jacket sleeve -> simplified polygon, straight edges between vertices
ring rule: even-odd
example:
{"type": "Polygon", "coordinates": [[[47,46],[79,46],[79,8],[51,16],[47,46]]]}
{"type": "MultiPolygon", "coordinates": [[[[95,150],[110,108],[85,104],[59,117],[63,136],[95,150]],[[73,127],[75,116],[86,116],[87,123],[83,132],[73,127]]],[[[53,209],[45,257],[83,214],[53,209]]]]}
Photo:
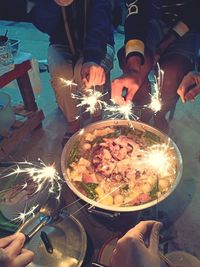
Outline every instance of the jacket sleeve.
{"type": "Polygon", "coordinates": [[[114,46],[113,32],[112,21],[112,10],[110,1],[106,0],[90,0],[89,2],[90,6],[87,15],[87,29],[84,46],[83,52],[84,58],[84,62],[93,61],[100,65],[101,60],[105,57],[107,44],[114,46]]]}
{"type": "Polygon", "coordinates": [[[179,20],[173,28],[173,29],[180,37],[182,36],[190,30],[200,32],[199,14],[200,6],[200,1],[198,0],[190,0],[192,1],[188,1],[180,10],[179,16],[179,20]]]}
{"type": "Polygon", "coordinates": [[[149,2],[152,2],[148,0],[126,0],[127,13],[127,17],[125,23],[125,45],[126,57],[127,57],[135,53],[140,54],[143,58],[144,54],[145,38],[147,30],[147,23],[149,15],[150,7],[149,2]]]}
{"type": "Polygon", "coordinates": [[[52,0],[42,0],[40,1],[35,1],[35,5],[31,11],[29,15],[30,22],[32,22],[34,26],[38,28],[41,31],[51,36],[51,34],[55,31],[56,27],[60,21],[61,14],[60,9],[60,7],[52,0]]]}

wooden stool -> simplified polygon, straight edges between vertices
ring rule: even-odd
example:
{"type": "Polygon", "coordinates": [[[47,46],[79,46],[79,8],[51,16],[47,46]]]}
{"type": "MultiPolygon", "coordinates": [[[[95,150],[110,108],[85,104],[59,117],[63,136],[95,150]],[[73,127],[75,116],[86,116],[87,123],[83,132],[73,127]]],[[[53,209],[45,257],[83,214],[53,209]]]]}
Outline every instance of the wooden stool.
{"type": "Polygon", "coordinates": [[[29,77],[28,72],[31,68],[31,63],[29,59],[19,64],[16,64],[14,69],[0,76],[0,89],[1,89],[12,81],[16,79],[18,84],[19,88],[23,101],[23,105],[19,106],[14,109],[14,112],[18,115],[22,116],[25,120],[22,122],[16,120],[14,124],[11,127],[11,131],[5,131],[5,133],[1,134],[0,145],[0,160],[6,157],[31,131],[41,125],[42,120],[44,119],[44,115],[42,110],[38,110],[37,104],[35,101],[33,90],[29,77]]]}

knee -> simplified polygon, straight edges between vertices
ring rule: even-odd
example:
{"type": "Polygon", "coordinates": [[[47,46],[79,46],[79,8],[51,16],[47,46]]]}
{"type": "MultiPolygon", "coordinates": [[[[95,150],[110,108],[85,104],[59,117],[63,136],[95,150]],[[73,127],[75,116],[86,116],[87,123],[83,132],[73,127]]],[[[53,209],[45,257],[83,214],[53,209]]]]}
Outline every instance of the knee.
{"type": "Polygon", "coordinates": [[[164,83],[166,87],[171,88],[177,89],[180,83],[187,72],[191,69],[192,69],[192,65],[190,61],[186,58],[180,55],[172,55],[165,59],[166,60],[161,61],[161,69],[163,69],[164,73],[164,83]]]}
{"type": "Polygon", "coordinates": [[[66,81],[69,80],[73,80],[73,71],[72,66],[66,66],[66,64],[64,65],[54,65],[52,69],[51,67],[50,73],[51,77],[51,84],[54,89],[55,89],[67,86],[66,81]]]}

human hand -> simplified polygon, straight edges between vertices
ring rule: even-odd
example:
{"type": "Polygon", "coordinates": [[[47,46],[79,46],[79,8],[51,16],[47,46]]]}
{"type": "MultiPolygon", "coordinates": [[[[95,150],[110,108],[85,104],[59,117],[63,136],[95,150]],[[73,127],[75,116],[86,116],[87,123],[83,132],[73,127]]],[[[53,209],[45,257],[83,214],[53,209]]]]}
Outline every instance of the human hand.
{"type": "Polygon", "coordinates": [[[99,65],[93,62],[87,62],[82,65],[81,73],[82,79],[82,80],[86,87],[89,88],[96,85],[102,85],[104,84],[106,79],[105,74],[105,72],[103,68],[99,65]]]}
{"type": "Polygon", "coordinates": [[[34,256],[33,252],[23,248],[23,247],[25,240],[25,236],[21,233],[17,233],[10,236],[3,238],[0,239],[0,266],[7,267],[23,267],[27,265],[33,260],[33,256],[34,256]]]}
{"type": "Polygon", "coordinates": [[[159,231],[162,225],[161,223],[154,221],[142,221],[133,228],[126,233],[117,243],[116,249],[113,252],[111,259],[111,267],[116,267],[120,266],[127,267],[161,267],[161,262],[158,251],[159,241],[159,231]]]}
{"type": "Polygon", "coordinates": [[[192,71],[194,72],[189,72],[183,79],[177,90],[177,94],[181,97],[182,102],[184,103],[188,100],[190,101],[194,101],[196,96],[199,94],[200,94],[200,72],[192,71]],[[192,89],[189,88],[193,87],[192,88],[192,89]]]}
{"type": "Polygon", "coordinates": [[[129,74],[125,74],[119,77],[114,80],[113,81],[111,85],[111,97],[117,104],[121,105],[131,102],[135,94],[138,90],[141,84],[141,78],[140,73],[133,72],[129,74]],[[122,95],[124,88],[128,89],[127,90],[127,93],[125,97],[123,96],[122,95]]]}

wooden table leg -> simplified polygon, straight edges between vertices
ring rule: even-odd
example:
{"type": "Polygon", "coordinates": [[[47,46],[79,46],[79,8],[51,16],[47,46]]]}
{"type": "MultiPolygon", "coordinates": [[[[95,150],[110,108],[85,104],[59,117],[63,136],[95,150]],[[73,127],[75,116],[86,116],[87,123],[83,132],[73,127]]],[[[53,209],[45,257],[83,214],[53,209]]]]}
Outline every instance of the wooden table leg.
{"type": "Polygon", "coordinates": [[[28,73],[26,73],[21,76],[17,78],[17,81],[21,95],[22,96],[25,107],[26,110],[31,111],[37,111],[38,109],[37,104],[36,104],[34,95],[33,90],[29,77],[28,73]]]}

